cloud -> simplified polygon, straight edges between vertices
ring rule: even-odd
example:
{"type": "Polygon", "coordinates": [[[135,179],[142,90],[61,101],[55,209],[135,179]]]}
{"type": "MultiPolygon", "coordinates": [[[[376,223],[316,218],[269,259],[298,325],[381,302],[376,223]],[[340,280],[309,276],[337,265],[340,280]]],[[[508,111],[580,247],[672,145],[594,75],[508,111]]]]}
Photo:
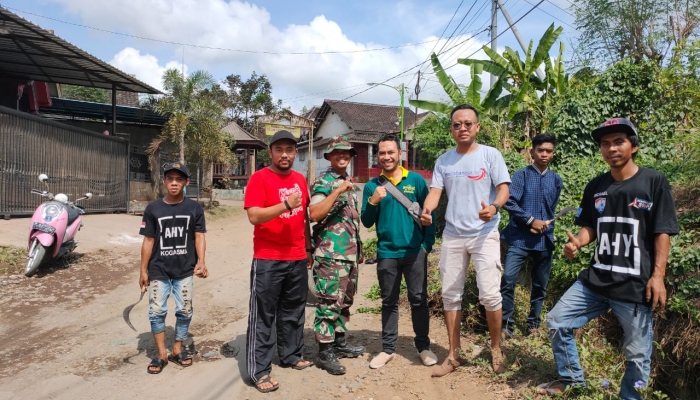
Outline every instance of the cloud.
{"type": "MultiPolygon", "coordinates": [[[[349,38],[338,23],[318,14],[307,23],[277,27],[272,24],[269,11],[254,4],[233,0],[126,0],[106,2],[97,2],[93,0],[50,0],[64,6],[68,13],[78,16],[85,24],[139,36],[209,47],[272,52],[277,54],[263,54],[187,47],[185,61],[193,70],[202,69],[210,71],[219,80],[230,74],[239,74],[246,79],[253,71],[267,75],[273,86],[274,95],[294,110],[320,103],[324,98],[343,99],[366,89],[368,82],[382,82],[395,75],[399,77],[386,83],[394,85],[406,82],[412,94],[417,68],[401,75],[405,71],[425,61],[433,48],[440,49],[445,40],[435,43],[436,37],[430,36],[415,40],[432,42],[389,50],[369,52],[364,50],[398,45],[395,43],[360,43],[349,38]],[[294,52],[324,52],[344,50],[344,54],[318,54],[302,55],[280,54],[294,52]]],[[[161,87],[160,77],[166,68],[181,65],[176,61],[163,61],[150,54],[141,54],[139,48],[157,49],[161,57],[171,51],[175,60],[183,47],[154,42],[136,41],[116,54],[111,63],[121,69],[156,87],[161,87]]],[[[399,104],[399,95],[386,88],[373,88],[349,100],[393,104],[399,104]]],[[[445,66],[458,56],[463,56],[480,48],[483,41],[471,40],[441,58],[445,66]]],[[[468,82],[468,67],[459,65],[450,70],[463,84],[468,82]]],[[[433,92],[443,93],[439,87],[421,95],[421,98],[437,98],[433,92]]],[[[447,48],[469,37],[465,36],[451,41],[447,48]]],[[[437,21],[438,17],[432,11],[428,14],[432,21],[437,21]]],[[[422,66],[423,71],[433,72],[428,63],[422,66]]],[[[406,22],[398,20],[392,23],[402,24],[406,22]]]]}
{"type": "MultiPolygon", "coordinates": [[[[169,61],[162,67],[155,56],[148,54],[141,55],[140,51],[131,47],[127,47],[119,52],[114,57],[109,63],[115,67],[127,73],[135,76],[140,80],[162,91],[162,77],[164,72],[168,69],[173,69],[183,70],[183,64],[176,61],[169,61]]],[[[188,67],[184,64],[184,73],[188,74],[188,67]]]]}

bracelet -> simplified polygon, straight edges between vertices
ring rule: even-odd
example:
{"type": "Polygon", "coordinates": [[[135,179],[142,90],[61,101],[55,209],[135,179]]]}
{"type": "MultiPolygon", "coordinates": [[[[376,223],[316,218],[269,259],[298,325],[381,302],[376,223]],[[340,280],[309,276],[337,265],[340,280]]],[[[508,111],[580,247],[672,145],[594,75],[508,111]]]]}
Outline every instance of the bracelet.
{"type": "Polygon", "coordinates": [[[531,216],[526,223],[527,226],[533,225],[531,224],[533,223],[535,219],[534,216],[531,216]]]}
{"type": "Polygon", "coordinates": [[[308,253],[314,253],[314,249],[312,248],[307,248],[306,251],[308,253]]]}
{"type": "Polygon", "coordinates": [[[370,199],[368,199],[367,202],[368,204],[373,206],[377,206],[377,205],[376,203],[372,203],[370,199]]]}
{"type": "Polygon", "coordinates": [[[287,200],[285,198],[284,203],[285,207],[290,211],[292,211],[292,209],[287,200]]]}

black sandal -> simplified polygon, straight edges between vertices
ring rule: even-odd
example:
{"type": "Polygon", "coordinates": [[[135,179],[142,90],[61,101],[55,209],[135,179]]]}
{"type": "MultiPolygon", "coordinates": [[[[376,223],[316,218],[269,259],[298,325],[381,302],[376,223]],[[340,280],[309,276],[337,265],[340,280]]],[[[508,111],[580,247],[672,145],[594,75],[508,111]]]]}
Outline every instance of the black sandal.
{"type": "Polygon", "coordinates": [[[262,393],[266,393],[274,391],[278,389],[279,387],[279,383],[277,383],[273,386],[269,388],[264,389],[260,388],[260,385],[266,383],[271,383],[272,379],[270,375],[267,375],[267,376],[261,379],[257,382],[255,384],[256,389],[260,392],[262,393]]]}
{"type": "Polygon", "coordinates": [[[297,370],[302,370],[310,367],[314,365],[314,362],[302,359],[301,357],[296,363],[292,364],[280,364],[281,367],[286,368],[291,368],[297,370]],[[299,363],[304,363],[300,367],[299,363]]]}
{"type": "Polygon", "coordinates": [[[192,359],[189,354],[183,351],[184,352],[179,353],[176,355],[168,355],[168,360],[184,368],[191,366],[193,363],[192,359]],[[187,364],[183,363],[183,362],[189,360],[191,361],[187,364]]]}
{"type": "Polygon", "coordinates": [[[161,373],[164,368],[168,363],[168,362],[163,360],[159,358],[153,358],[147,368],[147,372],[150,374],[157,374],[161,373]],[[155,367],[159,369],[157,370],[153,370],[150,368],[155,367]]]}

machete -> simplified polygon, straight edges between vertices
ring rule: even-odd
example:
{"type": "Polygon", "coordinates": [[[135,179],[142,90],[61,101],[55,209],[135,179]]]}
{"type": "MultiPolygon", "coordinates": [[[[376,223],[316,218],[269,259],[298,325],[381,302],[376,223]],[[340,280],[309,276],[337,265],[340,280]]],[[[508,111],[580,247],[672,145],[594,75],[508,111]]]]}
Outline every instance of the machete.
{"type": "Polygon", "coordinates": [[[126,307],[123,311],[123,318],[126,323],[130,328],[138,333],[140,332],[133,326],[133,325],[130,320],[130,319],[129,315],[131,310],[142,300],[147,290],[147,287],[143,287],[145,288],[142,288],[141,293],[139,300],[135,303],[126,307]]]}
{"type": "MultiPolygon", "coordinates": [[[[547,220],[545,222],[547,225],[563,216],[564,214],[576,211],[579,209],[577,207],[565,207],[559,211],[553,219],[547,220]]],[[[540,233],[539,231],[533,228],[530,229],[531,233],[536,234],[540,233]]]]}

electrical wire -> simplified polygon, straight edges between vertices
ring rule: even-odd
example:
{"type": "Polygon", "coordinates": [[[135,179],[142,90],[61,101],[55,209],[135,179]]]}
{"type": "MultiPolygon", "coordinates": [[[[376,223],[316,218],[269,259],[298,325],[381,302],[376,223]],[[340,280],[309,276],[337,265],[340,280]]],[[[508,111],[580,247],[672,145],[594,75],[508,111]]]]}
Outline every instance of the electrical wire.
{"type": "Polygon", "coordinates": [[[389,50],[408,47],[412,47],[439,41],[439,39],[433,39],[415,43],[371,49],[356,50],[338,51],[308,52],[280,52],[251,50],[226,48],[220,47],[206,46],[152,38],[124,33],[70,22],[10,7],[5,8],[22,13],[42,18],[72,26],[89,29],[106,33],[142,40],[187,47],[204,49],[254,54],[287,55],[313,55],[336,54],[344,54],[363,53],[389,50]]]}

